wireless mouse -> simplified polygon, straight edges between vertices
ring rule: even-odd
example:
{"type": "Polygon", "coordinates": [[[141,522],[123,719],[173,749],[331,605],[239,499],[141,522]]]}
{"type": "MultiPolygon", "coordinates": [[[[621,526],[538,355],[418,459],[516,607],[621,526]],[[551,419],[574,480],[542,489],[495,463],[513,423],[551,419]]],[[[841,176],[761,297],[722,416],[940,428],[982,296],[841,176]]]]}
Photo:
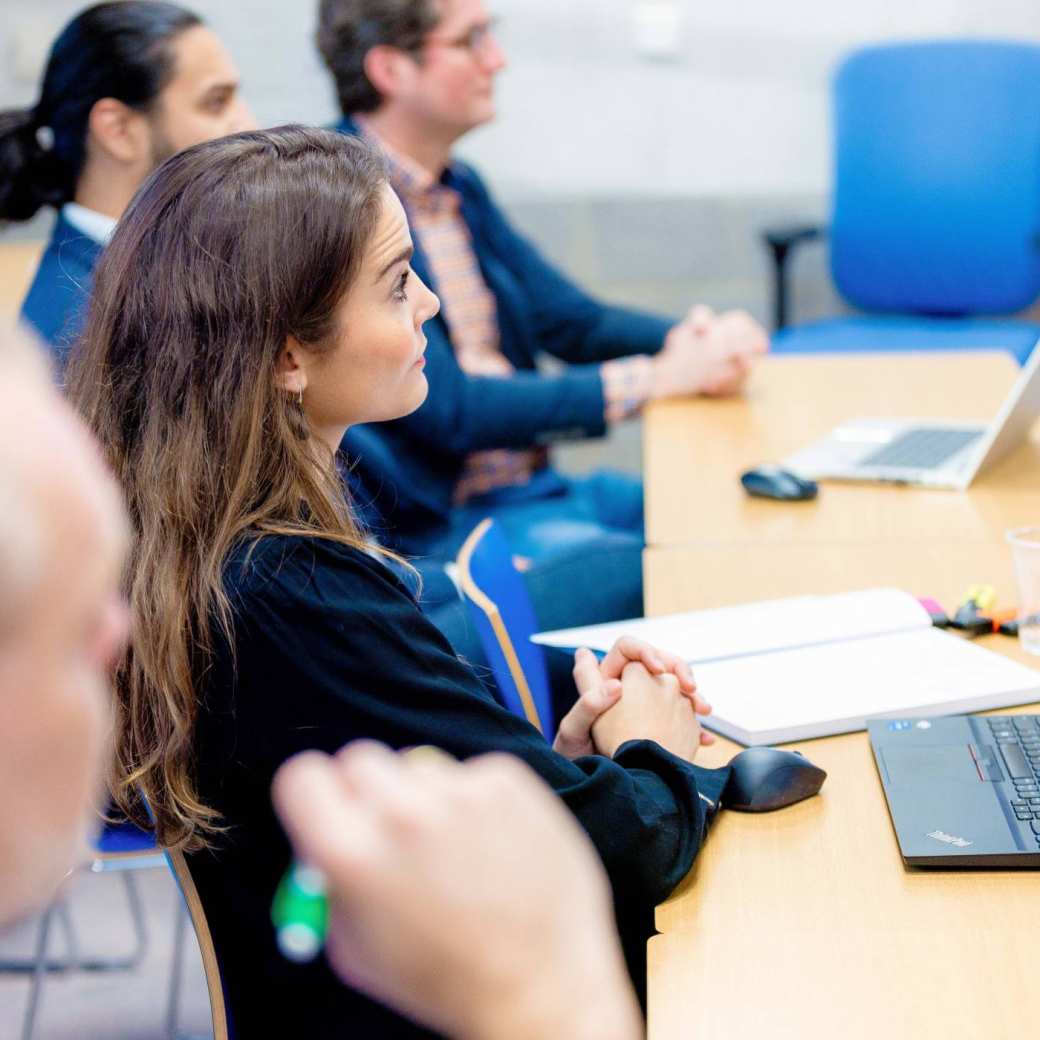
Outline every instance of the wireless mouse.
{"type": "Polygon", "coordinates": [[[741,475],[741,482],[749,495],[787,501],[809,500],[816,497],[819,487],[814,481],[806,479],[776,465],[763,465],[748,470],[741,475]]]}
{"type": "Polygon", "coordinates": [[[753,747],[740,752],[730,761],[731,775],[722,793],[721,807],[750,812],[763,812],[782,808],[817,794],[827,776],[825,771],[814,765],[800,753],[767,747],[753,747]]]}

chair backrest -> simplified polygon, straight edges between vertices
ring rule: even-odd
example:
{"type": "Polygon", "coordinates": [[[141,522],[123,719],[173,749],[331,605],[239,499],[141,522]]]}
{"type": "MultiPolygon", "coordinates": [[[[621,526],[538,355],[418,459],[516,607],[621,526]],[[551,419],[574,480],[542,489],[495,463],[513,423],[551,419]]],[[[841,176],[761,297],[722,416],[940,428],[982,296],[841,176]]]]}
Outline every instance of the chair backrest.
{"type": "Polygon", "coordinates": [[[547,670],[541,648],[529,640],[539,627],[523,578],[513,564],[511,551],[503,535],[491,519],[485,519],[470,533],[460,551],[457,561],[463,593],[493,675],[508,709],[526,718],[551,740],[555,729],[547,670]]]}
{"type": "Polygon", "coordinates": [[[216,952],[200,898],[183,854],[179,851],[166,850],[165,855],[171,871],[175,877],[188,909],[201,954],[209,996],[214,1040],[229,1040],[230,1034],[225,999],[216,952]]]}
{"type": "Polygon", "coordinates": [[[874,46],[855,52],[840,65],[834,83],[835,186],[831,227],[831,266],[835,284],[848,301],[864,310],[945,315],[1015,312],[1028,306],[1040,292],[1040,46],[1026,43],[966,40],[874,46]]]}

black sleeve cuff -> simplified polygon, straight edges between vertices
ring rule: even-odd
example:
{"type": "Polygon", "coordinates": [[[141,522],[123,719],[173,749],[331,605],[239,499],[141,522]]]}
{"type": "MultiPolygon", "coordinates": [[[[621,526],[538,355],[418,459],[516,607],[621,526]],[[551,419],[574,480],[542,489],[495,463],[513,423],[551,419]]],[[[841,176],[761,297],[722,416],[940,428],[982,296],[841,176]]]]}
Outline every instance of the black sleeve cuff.
{"type": "Polygon", "coordinates": [[[687,762],[650,740],[632,740],[620,745],[613,760],[626,768],[647,769],[658,772],[655,763],[659,763],[662,759],[670,763],[675,770],[687,774],[691,779],[704,811],[706,820],[709,825],[720,810],[722,792],[728,782],[731,771],[729,765],[719,768],[706,768],[687,762]]]}

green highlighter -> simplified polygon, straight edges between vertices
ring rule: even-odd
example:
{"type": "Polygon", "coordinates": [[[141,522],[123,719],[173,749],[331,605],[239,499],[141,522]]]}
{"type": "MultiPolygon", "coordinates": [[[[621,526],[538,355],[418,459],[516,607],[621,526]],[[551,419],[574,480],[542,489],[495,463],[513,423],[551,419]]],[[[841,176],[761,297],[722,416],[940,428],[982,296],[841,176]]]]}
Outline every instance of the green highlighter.
{"type": "MultiPolygon", "coordinates": [[[[323,948],[328,928],[328,908],[326,879],[321,871],[294,861],[281,881],[274,896],[271,912],[272,922],[275,928],[278,948],[284,957],[294,962],[303,963],[313,960],[323,948]]],[[[403,750],[403,757],[413,759],[453,760],[446,752],[432,746],[419,746],[403,750]]]]}
{"type": "Polygon", "coordinates": [[[327,931],[328,913],[325,877],[319,870],[294,862],[286,873],[276,891],[270,916],[276,930],[277,944],[282,955],[294,962],[303,963],[314,959],[323,947],[327,931]]]}

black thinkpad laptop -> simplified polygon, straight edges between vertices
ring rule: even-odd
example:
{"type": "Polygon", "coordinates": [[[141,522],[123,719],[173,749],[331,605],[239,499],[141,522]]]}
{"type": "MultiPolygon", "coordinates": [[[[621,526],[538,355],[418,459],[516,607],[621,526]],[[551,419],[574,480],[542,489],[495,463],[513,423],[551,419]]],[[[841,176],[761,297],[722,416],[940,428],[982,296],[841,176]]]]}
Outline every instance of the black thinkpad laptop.
{"type": "Polygon", "coordinates": [[[1012,716],[955,716],[925,719],[882,719],[867,722],[871,743],[905,864],[917,867],[1005,867],[1040,868],[1040,716],[1016,715],[1012,716]]]}

